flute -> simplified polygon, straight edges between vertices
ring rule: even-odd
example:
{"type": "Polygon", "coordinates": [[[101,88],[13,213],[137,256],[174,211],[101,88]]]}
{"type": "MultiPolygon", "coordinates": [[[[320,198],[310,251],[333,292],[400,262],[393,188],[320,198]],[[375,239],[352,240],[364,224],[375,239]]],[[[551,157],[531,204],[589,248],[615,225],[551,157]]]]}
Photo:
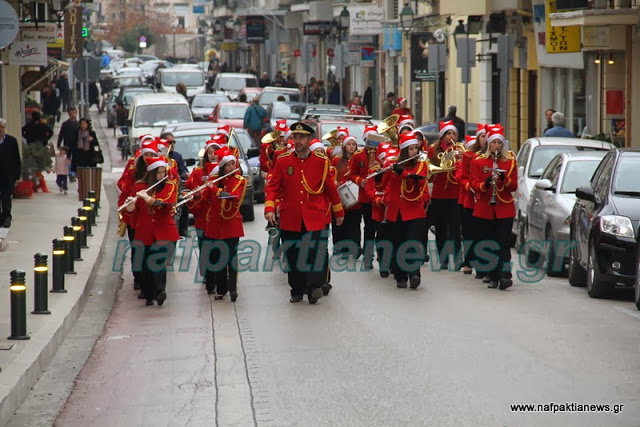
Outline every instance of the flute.
{"type": "Polygon", "coordinates": [[[187,203],[192,200],[194,196],[197,192],[201,191],[209,185],[217,182],[227,177],[236,173],[241,168],[237,168],[227,174],[212,181],[208,181],[207,183],[203,184],[191,191],[187,193],[183,196],[183,200],[175,204],[175,209],[182,205],[187,203]]]}
{"type": "MultiPolygon", "coordinates": [[[[128,201],[118,208],[118,212],[120,212],[126,208],[128,206],[133,203],[137,200],[139,196],[136,195],[136,196],[132,198],[128,201]]],[[[154,184],[149,187],[145,190],[143,191],[147,192],[151,190],[157,186],[161,183],[168,179],[168,175],[165,175],[164,177],[154,184]]]]}
{"type": "MultiPolygon", "coordinates": [[[[393,167],[393,165],[390,165],[375,172],[367,176],[366,179],[369,179],[385,172],[393,167]]],[[[420,153],[416,155],[401,161],[395,163],[395,165],[399,165],[408,162],[421,156],[422,153],[420,153]]]]}

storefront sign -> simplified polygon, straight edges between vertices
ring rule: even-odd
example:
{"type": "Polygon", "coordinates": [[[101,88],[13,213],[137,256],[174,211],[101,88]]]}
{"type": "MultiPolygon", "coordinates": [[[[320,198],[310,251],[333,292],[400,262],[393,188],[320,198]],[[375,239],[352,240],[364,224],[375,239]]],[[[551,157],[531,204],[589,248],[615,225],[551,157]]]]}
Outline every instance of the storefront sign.
{"type": "Polygon", "coordinates": [[[254,44],[263,44],[265,41],[265,20],[264,16],[246,16],[246,42],[254,44]]]}
{"type": "Polygon", "coordinates": [[[64,22],[64,45],[66,58],[81,58],[83,54],[82,29],[83,24],[82,7],[79,6],[70,8],[65,11],[64,22]]]}
{"type": "Polygon", "coordinates": [[[56,24],[52,23],[40,23],[36,29],[35,24],[26,23],[21,25],[20,30],[20,37],[22,41],[43,41],[52,43],[56,42],[57,31],[58,29],[56,24]]]}
{"type": "Polygon", "coordinates": [[[303,34],[307,36],[326,36],[331,34],[331,22],[327,21],[315,21],[313,22],[309,22],[303,23],[303,34]]]}
{"type": "Polygon", "coordinates": [[[560,53],[581,52],[581,35],[579,26],[557,27],[551,26],[551,21],[548,14],[556,12],[556,0],[546,0],[546,23],[547,27],[546,42],[547,53],[560,53]]]}
{"type": "Polygon", "coordinates": [[[384,20],[384,13],[383,9],[375,6],[350,6],[349,8],[350,18],[350,22],[349,33],[353,35],[380,35],[383,31],[382,24],[384,20]]]}
{"type": "Polygon", "coordinates": [[[21,41],[16,41],[11,45],[11,49],[9,61],[10,65],[35,66],[47,66],[47,46],[46,42],[40,41],[31,41],[27,42],[21,41]]]}
{"type": "MultiPolygon", "coordinates": [[[[573,52],[562,51],[549,53],[547,49],[547,41],[549,36],[548,29],[550,26],[549,14],[546,6],[547,0],[532,0],[536,53],[539,67],[555,67],[577,69],[584,69],[584,59],[581,51],[573,52]]],[[[578,45],[581,40],[578,36],[578,45]]]]}
{"type": "Polygon", "coordinates": [[[365,67],[373,67],[374,65],[374,47],[372,46],[368,46],[364,47],[361,47],[360,50],[361,51],[360,66],[365,67]]]}

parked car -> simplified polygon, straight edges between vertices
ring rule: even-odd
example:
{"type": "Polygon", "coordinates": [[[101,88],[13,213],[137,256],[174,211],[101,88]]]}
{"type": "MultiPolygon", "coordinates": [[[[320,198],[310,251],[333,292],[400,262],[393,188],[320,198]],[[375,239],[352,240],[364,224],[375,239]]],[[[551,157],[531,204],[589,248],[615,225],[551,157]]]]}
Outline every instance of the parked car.
{"type": "Polygon", "coordinates": [[[638,242],[638,227],[640,223],[640,149],[634,148],[615,149],[606,155],[594,173],[589,185],[577,188],[576,195],[577,199],[571,214],[570,239],[576,242],[570,249],[569,281],[572,286],[586,286],[589,297],[598,298],[607,297],[614,288],[631,288],[636,283],[638,242]]]}
{"type": "Polygon", "coordinates": [[[248,87],[259,87],[257,78],[254,74],[238,73],[217,73],[212,89],[214,93],[226,95],[232,100],[236,100],[241,90],[248,87]]]}
{"type": "Polygon", "coordinates": [[[550,161],[558,154],[564,152],[587,151],[609,151],[615,147],[611,144],[606,142],[572,138],[544,137],[537,137],[526,140],[519,149],[516,158],[518,169],[518,187],[515,198],[516,208],[516,215],[514,219],[512,230],[512,241],[518,249],[527,239],[526,234],[527,227],[526,218],[527,208],[531,192],[535,184],[540,178],[550,161]]]}
{"type": "Polygon", "coordinates": [[[168,93],[177,93],[176,86],[179,83],[184,83],[187,88],[187,97],[190,99],[197,94],[206,93],[206,76],[203,71],[198,69],[178,68],[175,66],[169,69],[165,68],[158,68],[155,75],[155,84],[158,91],[168,93]]]}
{"type": "Polygon", "coordinates": [[[294,123],[302,119],[307,108],[307,104],[300,102],[283,102],[274,102],[266,108],[267,114],[265,121],[267,124],[267,130],[269,131],[275,128],[276,120],[286,119],[289,127],[294,123]]]}
{"type": "Polygon", "coordinates": [[[188,102],[182,95],[157,93],[149,93],[135,96],[132,101],[127,121],[127,125],[129,129],[129,136],[133,151],[137,144],[141,135],[148,134],[155,136],[159,136],[161,131],[167,124],[193,121],[188,102]]]}
{"type": "Polygon", "coordinates": [[[232,127],[242,129],[244,126],[244,116],[246,111],[250,104],[246,103],[232,102],[222,102],[217,104],[209,118],[209,120],[215,123],[227,124],[232,127]]]}
{"type": "Polygon", "coordinates": [[[211,94],[196,94],[191,103],[191,108],[194,120],[199,121],[206,121],[211,114],[216,105],[221,102],[229,102],[229,98],[225,95],[211,94]]]}
{"type": "Polygon", "coordinates": [[[264,107],[274,102],[278,101],[278,98],[284,97],[284,101],[289,102],[299,102],[303,101],[302,94],[300,90],[296,88],[289,88],[269,86],[264,88],[258,97],[258,102],[264,107]]]}
{"type": "Polygon", "coordinates": [[[144,75],[142,68],[138,67],[129,66],[125,66],[125,67],[119,69],[116,73],[117,76],[138,76],[143,77],[144,75]]]}
{"type": "Polygon", "coordinates": [[[162,60],[149,60],[145,62],[140,66],[143,71],[144,78],[146,83],[153,85],[154,81],[154,77],[156,73],[159,68],[171,68],[175,65],[168,61],[162,60]]]}
{"type": "Polygon", "coordinates": [[[119,89],[114,105],[118,102],[122,102],[124,107],[128,116],[128,111],[134,97],[141,94],[154,93],[155,91],[153,87],[145,86],[130,86],[124,87],[119,89]]]}
{"type": "MultiPolygon", "coordinates": [[[[215,133],[218,127],[215,123],[208,123],[208,127],[204,126],[199,126],[191,129],[185,128],[172,130],[175,142],[174,150],[180,153],[186,161],[194,162],[199,162],[202,154],[203,154],[206,141],[210,139],[210,135],[215,133]]],[[[241,214],[244,221],[253,221],[255,218],[253,209],[254,201],[254,189],[251,168],[247,160],[246,154],[242,147],[239,137],[235,131],[229,142],[230,147],[237,147],[240,155],[239,162],[239,166],[243,175],[247,181],[247,186],[243,203],[240,209],[241,214]]],[[[198,123],[198,125],[203,125],[206,123],[198,123]]]]}
{"type": "Polygon", "coordinates": [[[139,76],[130,76],[122,75],[120,76],[115,76],[111,79],[113,79],[113,88],[133,86],[144,86],[145,84],[144,79],[139,76]]]}
{"type": "Polygon", "coordinates": [[[263,89],[258,87],[246,87],[240,91],[238,95],[238,100],[243,94],[247,96],[246,102],[252,102],[253,99],[261,93],[263,89]]]}
{"type": "Polygon", "coordinates": [[[265,199],[265,179],[262,177],[259,160],[260,150],[259,146],[255,144],[248,132],[244,129],[235,129],[234,133],[235,133],[247,159],[250,170],[253,180],[254,197],[257,203],[263,203],[265,199]]]}
{"type": "MultiPolygon", "coordinates": [[[[427,141],[428,140],[431,144],[439,139],[439,124],[425,124],[427,125],[419,126],[417,129],[421,131],[427,141]]],[[[466,129],[467,135],[475,135],[477,131],[478,125],[477,123],[466,123],[466,129]]]]}
{"type": "Polygon", "coordinates": [[[336,117],[348,115],[350,110],[344,106],[337,105],[331,104],[313,104],[309,105],[304,113],[304,118],[309,119],[313,118],[318,119],[322,117],[336,117]]]}
{"type": "Polygon", "coordinates": [[[565,264],[569,259],[568,248],[570,215],[576,199],[575,193],[577,188],[588,184],[593,174],[606,152],[602,151],[576,152],[562,153],[555,156],[533,188],[527,210],[527,239],[532,242],[541,241],[549,242],[549,247],[545,248],[548,252],[544,253],[538,253],[534,250],[539,246],[533,245],[534,261],[541,265],[546,260],[546,268],[548,276],[557,276],[565,272],[565,264]]]}

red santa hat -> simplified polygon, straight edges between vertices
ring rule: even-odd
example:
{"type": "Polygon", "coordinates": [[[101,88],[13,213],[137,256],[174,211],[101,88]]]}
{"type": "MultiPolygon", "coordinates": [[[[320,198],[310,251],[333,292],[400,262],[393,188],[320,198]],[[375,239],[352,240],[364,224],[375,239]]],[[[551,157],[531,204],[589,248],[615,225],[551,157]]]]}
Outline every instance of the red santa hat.
{"type": "Polygon", "coordinates": [[[467,149],[476,142],[477,139],[476,136],[465,135],[465,148],[467,149]]]}
{"type": "Polygon", "coordinates": [[[483,124],[478,124],[477,130],[475,136],[476,138],[482,134],[483,133],[485,133],[486,135],[487,129],[487,125],[483,124]]]}
{"type": "Polygon", "coordinates": [[[362,138],[364,139],[362,140],[366,140],[369,135],[378,135],[377,130],[377,126],[373,125],[365,125],[365,127],[362,138]]]}
{"type": "Polygon", "coordinates": [[[487,144],[497,139],[498,140],[502,141],[505,146],[506,146],[506,139],[504,135],[504,128],[500,125],[498,124],[493,127],[489,128],[488,133],[487,144]]]}
{"type": "Polygon", "coordinates": [[[275,130],[277,130],[281,132],[283,135],[287,130],[288,132],[289,128],[286,123],[286,120],[284,119],[280,120],[277,120],[276,123],[275,130]]]}
{"type": "Polygon", "coordinates": [[[342,136],[346,137],[345,138],[349,136],[349,129],[346,127],[339,127],[341,126],[337,127],[338,132],[336,133],[336,137],[342,136]]]}
{"type": "Polygon", "coordinates": [[[353,136],[346,136],[342,143],[343,148],[344,147],[346,147],[347,142],[351,141],[355,142],[357,147],[358,143],[357,139],[353,136]]]}
{"type": "Polygon", "coordinates": [[[205,149],[207,149],[213,146],[217,150],[221,148],[222,146],[226,145],[224,140],[224,136],[222,135],[212,135],[211,140],[207,141],[205,149]]]}
{"type": "Polygon", "coordinates": [[[229,163],[231,161],[237,161],[236,157],[232,154],[232,152],[229,147],[225,146],[216,151],[216,155],[218,156],[218,168],[221,169],[223,168],[225,164],[229,163]]]}
{"type": "Polygon", "coordinates": [[[320,148],[324,149],[324,144],[318,139],[313,139],[309,147],[311,151],[313,151],[320,148]]]}
{"type": "Polygon", "coordinates": [[[169,144],[169,143],[166,139],[162,139],[158,137],[158,138],[154,139],[157,146],[158,153],[164,155],[168,154],[169,144]]]}
{"type": "Polygon", "coordinates": [[[142,151],[141,148],[138,148],[135,153],[134,158],[136,159],[142,154],[141,151],[142,151]]]}
{"type": "Polygon", "coordinates": [[[396,160],[400,153],[400,151],[399,149],[395,147],[392,147],[385,151],[386,156],[385,157],[385,162],[391,159],[392,159],[396,160]]]}
{"type": "Polygon", "coordinates": [[[399,119],[398,118],[397,126],[400,131],[403,127],[408,127],[412,129],[415,127],[415,123],[412,116],[410,115],[401,115],[399,119]]]}
{"type": "Polygon", "coordinates": [[[226,125],[219,126],[216,132],[225,136],[228,138],[230,135],[230,127],[227,123],[226,125]]]}
{"type": "Polygon", "coordinates": [[[439,138],[443,137],[447,131],[452,130],[456,132],[457,134],[457,129],[454,124],[453,121],[449,120],[450,121],[440,121],[439,126],[439,138]]]}
{"type": "Polygon", "coordinates": [[[156,142],[153,140],[147,140],[142,143],[140,150],[140,155],[142,155],[146,153],[151,153],[155,155],[156,157],[158,154],[158,148],[156,142]]]}
{"type": "Polygon", "coordinates": [[[414,131],[410,131],[410,132],[403,134],[399,136],[399,145],[400,149],[404,149],[409,147],[413,145],[419,145],[420,143],[414,131]]]}
{"type": "Polygon", "coordinates": [[[402,106],[403,103],[407,101],[407,99],[406,98],[402,98],[402,97],[398,99],[398,106],[402,106]]]}
{"type": "Polygon", "coordinates": [[[145,134],[140,136],[139,140],[141,144],[148,140],[154,140],[154,136],[150,134],[145,134]]]}
{"type": "Polygon", "coordinates": [[[150,157],[152,158],[147,158],[146,157],[145,162],[147,166],[147,171],[153,170],[162,167],[168,168],[168,163],[166,162],[164,157],[150,157]]]}

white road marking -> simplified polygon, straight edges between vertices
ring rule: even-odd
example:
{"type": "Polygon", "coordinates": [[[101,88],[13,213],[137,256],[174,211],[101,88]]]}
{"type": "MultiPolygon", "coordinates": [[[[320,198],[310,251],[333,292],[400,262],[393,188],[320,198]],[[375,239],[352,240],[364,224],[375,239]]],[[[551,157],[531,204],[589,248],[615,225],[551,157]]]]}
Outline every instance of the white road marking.
{"type": "Polygon", "coordinates": [[[640,311],[634,310],[630,310],[630,309],[618,306],[615,306],[616,309],[620,311],[638,319],[640,319],[640,311]]]}

